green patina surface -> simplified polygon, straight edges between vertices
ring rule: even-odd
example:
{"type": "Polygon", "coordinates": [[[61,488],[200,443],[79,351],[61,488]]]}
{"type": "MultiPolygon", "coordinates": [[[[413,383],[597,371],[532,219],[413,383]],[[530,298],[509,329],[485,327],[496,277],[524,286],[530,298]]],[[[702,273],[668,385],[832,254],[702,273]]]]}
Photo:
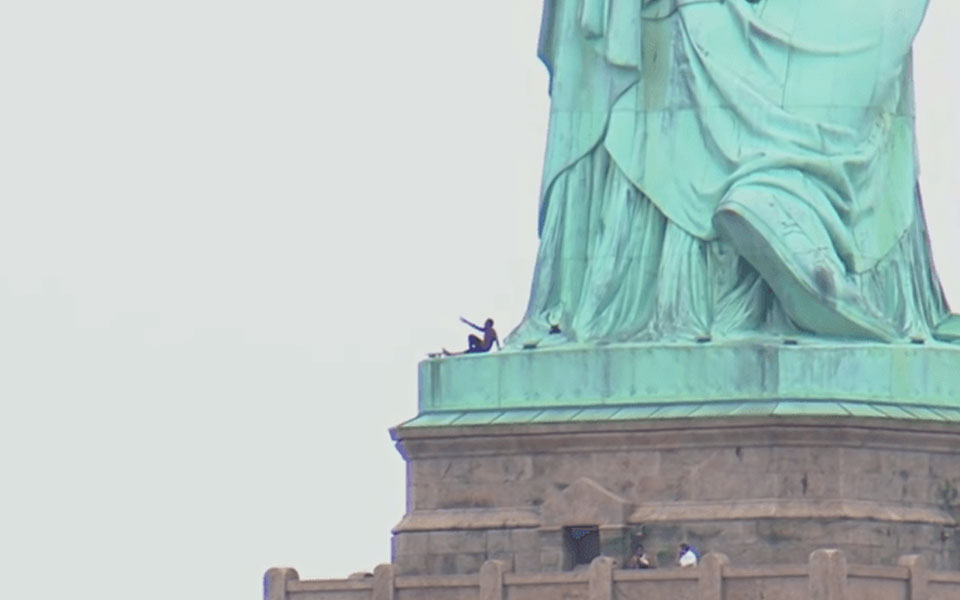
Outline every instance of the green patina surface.
{"type": "Polygon", "coordinates": [[[551,114],[543,173],[539,223],[540,245],[527,314],[507,340],[508,346],[730,339],[747,332],[789,336],[799,329],[826,338],[854,338],[893,342],[957,338],[960,320],[952,321],[930,260],[917,183],[911,46],[929,0],[880,0],[870,3],[829,0],[545,0],[539,52],[551,75],[551,114]]]}
{"type": "Polygon", "coordinates": [[[894,345],[875,343],[789,345],[747,342],[719,344],[632,345],[507,352],[423,361],[419,367],[419,416],[403,426],[444,426],[743,416],[812,416],[863,417],[960,422],[960,347],[945,344],[923,345],[894,345]]]}

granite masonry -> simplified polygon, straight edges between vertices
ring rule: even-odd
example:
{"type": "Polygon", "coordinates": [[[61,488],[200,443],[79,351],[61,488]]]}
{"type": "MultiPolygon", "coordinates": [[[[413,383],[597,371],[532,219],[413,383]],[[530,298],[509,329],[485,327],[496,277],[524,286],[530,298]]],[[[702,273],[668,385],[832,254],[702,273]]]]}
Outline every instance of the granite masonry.
{"type": "Polygon", "coordinates": [[[661,565],[670,565],[680,541],[695,544],[705,552],[723,552],[733,563],[755,566],[801,564],[818,548],[840,548],[852,563],[892,566],[904,554],[921,555],[932,569],[960,570],[960,535],[957,530],[960,513],[960,428],[957,424],[859,419],[813,418],[767,419],[682,419],[651,421],[422,428],[394,430],[398,445],[408,463],[408,513],[393,531],[393,563],[398,575],[476,574],[487,560],[498,560],[514,573],[557,572],[587,567],[569,538],[569,528],[595,528],[599,542],[596,553],[624,562],[639,539],[661,565]]]}

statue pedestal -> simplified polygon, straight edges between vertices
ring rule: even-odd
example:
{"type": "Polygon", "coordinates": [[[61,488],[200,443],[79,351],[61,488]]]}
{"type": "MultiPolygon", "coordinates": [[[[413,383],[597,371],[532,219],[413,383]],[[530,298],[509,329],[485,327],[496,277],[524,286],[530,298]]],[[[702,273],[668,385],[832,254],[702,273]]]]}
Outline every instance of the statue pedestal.
{"type": "Polygon", "coordinates": [[[595,535],[597,552],[624,561],[639,538],[650,555],[669,566],[681,541],[727,555],[735,564],[768,565],[805,562],[811,551],[829,546],[843,549],[854,563],[892,565],[904,554],[922,554],[934,569],[960,569],[960,541],[956,532],[960,506],[960,349],[944,345],[898,346],[868,344],[795,346],[742,344],[613,347],[508,352],[423,362],[420,367],[420,415],[391,432],[408,463],[408,513],[394,530],[393,561],[401,574],[476,573],[486,559],[502,560],[519,573],[576,569],[583,558],[572,528],[595,535]]]}

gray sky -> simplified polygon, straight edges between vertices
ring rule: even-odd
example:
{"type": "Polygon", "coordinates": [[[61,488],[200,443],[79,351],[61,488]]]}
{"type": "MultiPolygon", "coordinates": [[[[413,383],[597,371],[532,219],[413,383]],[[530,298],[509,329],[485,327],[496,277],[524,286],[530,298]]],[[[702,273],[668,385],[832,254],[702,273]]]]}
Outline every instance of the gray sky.
{"type": "MultiPolygon", "coordinates": [[[[416,412],[416,364],[428,351],[461,346],[467,332],[456,319],[494,317],[505,335],[523,313],[536,246],[536,206],[547,114],[546,77],[534,54],[541,6],[537,0],[335,2],[219,0],[115,1],[6,3],[0,23],[0,322],[0,558],[8,597],[256,598],[268,566],[295,565],[303,577],[342,577],[389,560],[389,531],[404,513],[404,466],[386,431],[416,412]]],[[[958,3],[934,0],[916,50],[922,177],[935,258],[950,299],[960,304],[959,169],[958,3]]]]}

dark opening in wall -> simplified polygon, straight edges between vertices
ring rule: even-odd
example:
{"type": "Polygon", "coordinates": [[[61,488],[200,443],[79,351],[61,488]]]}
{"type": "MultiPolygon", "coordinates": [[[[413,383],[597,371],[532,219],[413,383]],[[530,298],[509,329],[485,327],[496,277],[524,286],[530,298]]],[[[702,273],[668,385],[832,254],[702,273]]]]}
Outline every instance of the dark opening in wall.
{"type": "Polygon", "coordinates": [[[593,559],[600,555],[600,542],[598,526],[585,525],[565,527],[563,536],[564,546],[564,557],[565,569],[570,570],[580,565],[589,565],[593,559]]]}

